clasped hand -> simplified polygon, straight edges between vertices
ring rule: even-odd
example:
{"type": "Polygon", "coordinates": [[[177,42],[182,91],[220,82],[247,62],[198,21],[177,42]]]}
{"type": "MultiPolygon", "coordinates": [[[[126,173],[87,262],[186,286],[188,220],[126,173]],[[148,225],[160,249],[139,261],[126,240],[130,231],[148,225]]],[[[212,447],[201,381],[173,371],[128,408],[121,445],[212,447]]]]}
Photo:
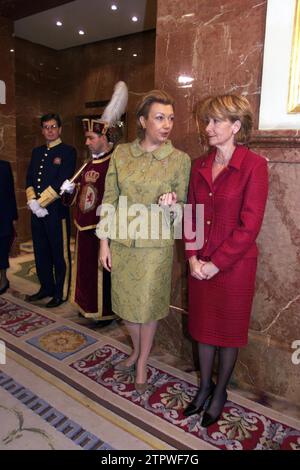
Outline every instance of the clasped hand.
{"type": "Polygon", "coordinates": [[[218,269],[211,261],[207,262],[201,261],[203,260],[199,260],[195,257],[191,257],[189,261],[191,275],[195,278],[199,280],[208,280],[215,276],[219,271],[219,267],[218,269]]]}
{"type": "Polygon", "coordinates": [[[170,207],[176,204],[177,202],[177,196],[175,192],[169,192],[161,195],[158,200],[158,204],[161,206],[168,206],[170,207]]]}

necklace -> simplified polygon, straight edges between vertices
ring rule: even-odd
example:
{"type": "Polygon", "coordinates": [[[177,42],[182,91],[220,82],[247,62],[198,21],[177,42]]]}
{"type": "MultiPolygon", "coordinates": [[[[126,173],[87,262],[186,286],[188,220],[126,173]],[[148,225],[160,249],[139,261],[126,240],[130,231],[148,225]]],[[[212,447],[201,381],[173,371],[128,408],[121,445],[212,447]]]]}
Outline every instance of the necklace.
{"type": "Polygon", "coordinates": [[[227,159],[217,154],[216,153],[215,160],[214,158],[215,163],[219,164],[223,166],[227,166],[231,158],[231,157],[227,159]]]}

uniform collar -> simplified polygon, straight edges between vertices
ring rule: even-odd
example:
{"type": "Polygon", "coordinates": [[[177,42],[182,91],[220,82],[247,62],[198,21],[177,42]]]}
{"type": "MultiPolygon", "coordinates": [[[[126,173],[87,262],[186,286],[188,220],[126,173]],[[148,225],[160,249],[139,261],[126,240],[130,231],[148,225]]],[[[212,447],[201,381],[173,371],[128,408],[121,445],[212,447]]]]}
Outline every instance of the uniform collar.
{"type": "Polygon", "coordinates": [[[62,142],[61,138],[59,138],[55,140],[47,144],[46,144],[48,149],[50,149],[62,143],[62,142]]]}
{"type": "Polygon", "coordinates": [[[99,163],[105,160],[107,160],[107,157],[111,155],[114,150],[114,146],[112,146],[108,152],[104,152],[99,154],[93,158],[92,159],[92,163],[99,163]]]}
{"type": "Polygon", "coordinates": [[[164,143],[158,148],[152,152],[148,152],[146,151],[142,148],[138,139],[137,139],[131,143],[131,152],[133,157],[139,157],[143,155],[149,154],[153,155],[154,159],[161,160],[169,156],[174,150],[174,148],[170,140],[168,140],[164,143]]]}

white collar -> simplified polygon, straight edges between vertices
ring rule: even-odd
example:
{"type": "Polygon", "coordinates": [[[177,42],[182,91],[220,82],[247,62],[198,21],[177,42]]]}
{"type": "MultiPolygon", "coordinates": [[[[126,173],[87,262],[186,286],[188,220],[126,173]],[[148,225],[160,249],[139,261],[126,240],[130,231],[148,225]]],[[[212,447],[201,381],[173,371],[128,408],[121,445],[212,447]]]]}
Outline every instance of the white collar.
{"type": "Polygon", "coordinates": [[[92,157],[93,159],[97,159],[101,158],[104,154],[105,155],[106,152],[102,152],[98,154],[92,153],[92,157]]]}

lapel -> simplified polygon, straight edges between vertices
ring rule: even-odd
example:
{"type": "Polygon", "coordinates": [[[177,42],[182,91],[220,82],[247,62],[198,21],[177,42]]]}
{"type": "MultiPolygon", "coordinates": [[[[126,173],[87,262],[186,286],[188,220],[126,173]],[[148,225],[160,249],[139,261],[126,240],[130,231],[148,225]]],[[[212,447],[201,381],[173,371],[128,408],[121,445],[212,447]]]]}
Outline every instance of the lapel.
{"type": "Polygon", "coordinates": [[[212,152],[208,154],[205,158],[200,161],[197,169],[198,171],[205,180],[211,189],[212,189],[212,165],[215,157],[216,151],[217,150],[213,150],[212,152]]]}
{"type": "MultiPolygon", "coordinates": [[[[210,188],[213,189],[212,174],[212,167],[213,163],[216,153],[216,148],[212,152],[207,155],[204,159],[200,160],[198,166],[197,170],[206,181],[210,188]]],[[[248,148],[242,145],[236,146],[236,148],[228,165],[228,169],[233,168],[238,171],[239,171],[242,163],[248,152],[248,148]]]]}

